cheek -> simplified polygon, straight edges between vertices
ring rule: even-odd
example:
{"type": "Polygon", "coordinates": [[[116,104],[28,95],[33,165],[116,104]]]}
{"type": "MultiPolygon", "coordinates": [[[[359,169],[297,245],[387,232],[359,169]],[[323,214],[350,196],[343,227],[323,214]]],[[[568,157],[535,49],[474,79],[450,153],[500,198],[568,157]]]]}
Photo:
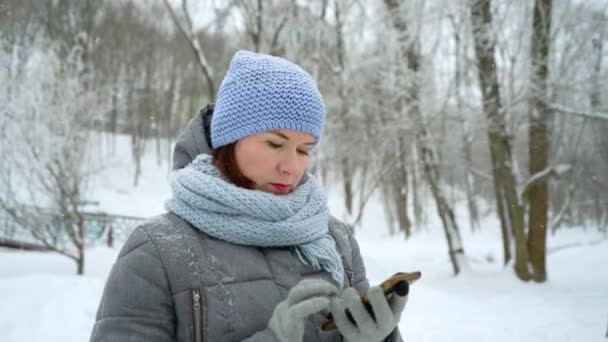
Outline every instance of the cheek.
{"type": "Polygon", "coordinates": [[[305,172],[308,166],[309,160],[309,158],[302,157],[302,159],[299,163],[299,176],[300,180],[301,178],[305,172]]]}
{"type": "Polygon", "coordinates": [[[251,145],[244,145],[236,149],[236,157],[239,168],[244,175],[255,183],[259,184],[265,182],[264,176],[269,174],[268,171],[272,166],[272,161],[267,151],[251,145]]]}

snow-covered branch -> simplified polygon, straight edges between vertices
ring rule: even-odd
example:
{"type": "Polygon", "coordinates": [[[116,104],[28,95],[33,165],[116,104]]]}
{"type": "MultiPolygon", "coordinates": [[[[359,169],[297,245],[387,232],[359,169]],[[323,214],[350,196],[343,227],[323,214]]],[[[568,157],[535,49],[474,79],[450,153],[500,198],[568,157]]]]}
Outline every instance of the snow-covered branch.
{"type": "Polygon", "coordinates": [[[528,193],[532,187],[542,181],[545,181],[547,178],[552,177],[558,178],[564,174],[572,170],[573,166],[570,164],[560,164],[556,165],[552,165],[528,178],[524,184],[523,184],[519,193],[519,198],[523,200],[527,197],[528,193]]]}
{"type": "Polygon", "coordinates": [[[591,112],[583,110],[572,108],[561,104],[551,103],[548,107],[558,113],[568,114],[573,115],[580,116],[588,119],[597,120],[608,120],[608,113],[596,112],[591,112]]]}

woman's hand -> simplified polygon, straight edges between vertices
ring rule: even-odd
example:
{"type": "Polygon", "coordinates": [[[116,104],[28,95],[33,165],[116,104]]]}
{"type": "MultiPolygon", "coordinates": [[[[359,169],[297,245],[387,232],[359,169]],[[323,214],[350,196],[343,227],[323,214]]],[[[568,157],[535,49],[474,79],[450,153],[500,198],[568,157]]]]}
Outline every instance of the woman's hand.
{"type": "Polygon", "coordinates": [[[308,317],[313,314],[329,310],[330,298],[337,294],[337,288],[329,282],[319,279],[304,279],[291,289],[286,299],[281,302],[277,305],[269,322],[269,328],[280,342],[295,342],[302,341],[304,333],[305,322],[308,317]]]}
{"type": "Polygon", "coordinates": [[[348,342],[380,342],[387,338],[396,327],[399,322],[402,312],[407,302],[408,295],[401,296],[394,292],[389,300],[384,294],[382,288],[378,287],[372,287],[367,294],[373,313],[372,315],[363,305],[359,293],[353,288],[347,288],[339,296],[331,300],[330,309],[337,327],[340,332],[348,342]],[[355,322],[353,322],[347,317],[345,309],[349,310],[355,322]]]}

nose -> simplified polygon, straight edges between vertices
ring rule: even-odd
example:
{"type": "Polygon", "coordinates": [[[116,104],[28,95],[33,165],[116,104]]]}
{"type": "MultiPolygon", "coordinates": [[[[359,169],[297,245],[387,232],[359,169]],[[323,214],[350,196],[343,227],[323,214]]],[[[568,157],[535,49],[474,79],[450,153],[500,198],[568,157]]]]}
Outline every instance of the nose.
{"type": "Polygon", "coordinates": [[[278,164],[278,170],[281,174],[288,175],[296,175],[299,171],[299,167],[297,151],[287,151],[282,155],[280,160],[278,164]]]}

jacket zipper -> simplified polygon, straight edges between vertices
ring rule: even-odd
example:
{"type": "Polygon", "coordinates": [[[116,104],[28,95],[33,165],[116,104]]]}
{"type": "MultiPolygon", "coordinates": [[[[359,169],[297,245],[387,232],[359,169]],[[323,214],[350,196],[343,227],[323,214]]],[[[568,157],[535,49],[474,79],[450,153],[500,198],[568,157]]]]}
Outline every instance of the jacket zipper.
{"type": "Polygon", "coordinates": [[[202,330],[201,323],[202,319],[201,310],[201,295],[198,289],[192,290],[193,310],[194,334],[194,342],[202,342],[202,330]]]}
{"type": "Polygon", "coordinates": [[[348,282],[350,286],[350,287],[354,287],[354,273],[346,266],[344,266],[344,267],[348,282]]]}

